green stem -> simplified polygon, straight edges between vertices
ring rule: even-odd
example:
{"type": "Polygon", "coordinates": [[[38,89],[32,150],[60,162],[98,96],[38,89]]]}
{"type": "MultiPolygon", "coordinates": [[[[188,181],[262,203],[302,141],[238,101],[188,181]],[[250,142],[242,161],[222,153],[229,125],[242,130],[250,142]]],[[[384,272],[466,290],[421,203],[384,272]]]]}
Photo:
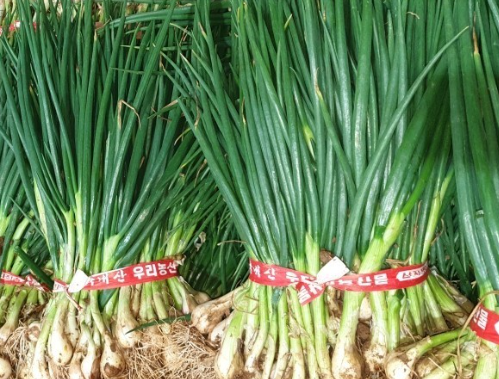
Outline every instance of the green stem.
{"type": "Polygon", "coordinates": [[[423,337],[424,333],[424,328],[423,324],[424,314],[424,302],[422,301],[423,297],[419,296],[418,292],[422,292],[422,284],[415,287],[411,287],[406,289],[406,294],[408,299],[409,305],[409,310],[411,314],[418,335],[423,337]]]}
{"type": "Polygon", "coordinates": [[[272,369],[274,362],[277,349],[276,348],[278,336],[278,314],[272,303],[272,294],[273,290],[271,286],[267,286],[267,296],[268,302],[267,306],[270,311],[270,326],[268,335],[266,343],[266,352],[262,372],[262,379],[270,379],[272,369]]]}
{"type": "Polygon", "coordinates": [[[282,377],[285,371],[289,361],[290,341],[288,325],[289,314],[288,313],[288,303],[285,295],[281,295],[278,305],[277,313],[278,315],[278,326],[279,346],[277,360],[275,366],[275,372],[274,377],[278,378],[282,377]]]}
{"type": "Polygon", "coordinates": [[[426,281],[425,285],[430,287],[431,291],[443,312],[453,323],[455,327],[458,327],[464,325],[467,319],[467,314],[441,286],[436,278],[431,274],[426,281]]]}
{"type": "Polygon", "coordinates": [[[382,350],[386,355],[386,350],[388,346],[389,337],[388,320],[388,312],[385,292],[371,292],[369,296],[372,312],[371,339],[370,346],[366,352],[365,356],[370,370],[373,372],[378,371],[383,363],[384,358],[380,354],[382,350]]]}
{"type": "MultiPolygon", "coordinates": [[[[19,222],[14,233],[12,240],[17,241],[21,240],[26,229],[30,224],[30,220],[27,218],[23,218],[21,222],[19,222]]],[[[15,264],[20,260],[19,256],[14,254],[14,249],[9,247],[7,250],[7,258],[5,264],[4,262],[4,266],[7,270],[9,269],[13,270],[12,266],[14,260],[14,266],[19,266],[15,264]]],[[[20,270],[16,272],[12,271],[13,273],[18,274],[20,270]]]]}
{"type": "Polygon", "coordinates": [[[444,332],[448,330],[448,328],[438,303],[435,298],[434,294],[429,285],[428,282],[423,283],[424,297],[424,303],[428,311],[427,315],[431,320],[432,324],[435,329],[431,332],[436,333],[444,332]]]}
{"type": "Polygon", "coordinates": [[[9,225],[10,219],[10,215],[6,215],[2,214],[0,217],[0,236],[4,236],[9,225]]]}
{"type": "MultiPolygon", "coordinates": [[[[302,307],[299,301],[299,299],[296,291],[288,290],[288,302],[292,310],[292,315],[290,316],[295,318],[297,324],[301,326],[305,324],[303,317],[302,311],[302,307]]],[[[305,351],[309,343],[307,337],[303,331],[300,331],[299,336],[301,342],[302,350],[305,351]]]]}
{"type": "Polygon", "coordinates": [[[389,352],[392,351],[399,346],[400,340],[401,320],[400,316],[401,306],[401,302],[396,292],[391,290],[387,295],[388,309],[388,318],[387,323],[388,329],[388,340],[387,347],[389,352]]]}
{"type": "MultiPolygon", "coordinates": [[[[301,341],[301,337],[303,325],[299,324],[294,316],[295,304],[291,303],[289,315],[289,325],[291,332],[289,337],[290,339],[291,361],[289,364],[292,365],[293,375],[293,379],[302,379],[306,378],[306,369],[304,352],[306,351],[302,346],[301,341]]],[[[312,373],[316,375],[310,375],[311,378],[317,377],[317,372],[312,373]]],[[[309,373],[311,370],[309,367],[309,373]]]]}
{"type": "Polygon", "coordinates": [[[490,350],[482,346],[480,349],[480,355],[475,369],[474,378],[487,379],[495,379],[498,368],[497,351],[495,350],[490,350]]]}
{"type": "Polygon", "coordinates": [[[10,303],[9,311],[6,320],[4,324],[0,329],[0,345],[4,344],[12,334],[17,327],[19,322],[19,315],[24,304],[29,291],[27,290],[21,290],[18,294],[13,297],[10,303]]]}
{"type": "Polygon", "coordinates": [[[35,348],[33,356],[33,362],[32,373],[33,377],[38,377],[44,379],[49,379],[47,366],[45,360],[45,354],[50,333],[55,317],[57,310],[56,304],[59,298],[55,297],[49,303],[47,307],[48,310],[43,321],[41,330],[35,348]]]}
{"type": "Polygon", "coordinates": [[[325,379],[328,378],[332,378],[331,371],[330,358],[328,348],[326,314],[324,294],[311,303],[312,312],[314,323],[315,352],[320,371],[320,377],[325,379]]]}
{"type": "Polygon", "coordinates": [[[148,287],[151,283],[146,283],[142,285],[140,296],[140,297],[139,319],[142,321],[150,321],[147,317],[146,304],[150,304],[148,294],[148,287]]]}
{"type": "Polygon", "coordinates": [[[168,311],[162,294],[161,287],[162,287],[160,282],[153,282],[152,285],[153,298],[155,309],[157,314],[160,319],[163,319],[168,317],[168,311]]]}
{"type": "MultiPolygon", "coordinates": [[[[450,379],[455,377],[457,373],[458,367],[464,369],[468,367],[474,361],[474,357],[473,353],[468,351],[463,351],[459,357],[453,356],[445,362],[435,369],[429,374],[424,377],[424,379],[450,379]]],[[[484,363],[489,365],[486,370],[481,370],[481,376],[476,376],[479,366],[477,365],[474,378],[486,379],[493,378],[493,376],[490,376],[490,361],[486,363],[484,363]],[[489,375],[482,375],[487,372],[489,375]]],[[[493,365],[494,372],[495,374],[496,365],[493,365]]]]}
{"type": "Polygon", "coordinates": [[[453,330],[436,335],[427,337],[422,340],[414,345],[413,349],[418,352],[418,356],[421,356],[436,347],[448,342],[455,340],[460,337],[462,338],[466,337],[470,330],[466,330],[456,329],[458,330],[453,330]]]}
{"type": "Polygon", "coordinates": [[[62,263],[62,272],[59,272],[59,278],[68,283],[70,282],[74,272],[75,260],[76,242],[75,219],[74,214],[71,209],[70,211],[64,212],[64,216],[66,223],[67,235],[67,239],[66,243],[62,247],[62,257],[60,258],[62,263]]]}
{"type": "Polygon", "coordinates": [[[26,302],[27,306],[32,307],[38,305],[38,291],[35,289],[34,289],[30,291],[26,302]]]}
{"type": "Polygon", "coordinates": [[[167,280],[167,284],[174,303],[174,305],[176,309],[182,309],[183,302],[183,298],[181,293],[178,290],[177,286],[175,286],[175,283],[171,280],[167,280]]]}
{"type": "Polygon", "coordinates": [[[98,297],[98,291],[91,291],[89,295],[90,295],[90,310],[92,317],[92,319],[99,332],[102,336],[106,333],[107,329],[106,325],[103,318],[102,314],[99,308],[98,297]]]}
{"type": "Polygon", "coordinates": [[[259,358],[265,346],[269,330],[269,311],[267,297],[267,290],[266,286],[260,286],[257,288],[258,292],[259,326],[258,331],[255,342],[253,344],[246,359],[245,367],[248,372],[252,373],[258,370],[258,364],[259,358]]]}
{"type": "Polygon", "coordinates": [[[256,338],[258,332],[259,322],[259,304],[258,299],[260,286],[254,282],[250,282],[250,286],[246,295],[247,297],[247,304],[248,304],[245,329],[244,352],[245,359],[247,358],[252,350],[252,346],[256,338]]]}
{"type": "Polygon", "coordinates": [[[150,321],[155,320],[157,315],[155,312],[154,306],[154,302],[150,300],[154,298],[154,296],[152,283],[146,283],[145,285],[146,287],[144,303],[144,306],[145,320],[150,321]]]}
{"type": "MultiPolygon", "coordinates": [[[[229,379],[240,374],[244,364],[242,354],[240,347],[240,342],[243,333],[246,317],[246,313],[243,311],[235,310],[234,315],[229,325],[225,334],[215,361],[215,369],[219,377],[223,379],[229,379]]],[[[244,308],[248,305],[246,304],[239,304],[244,308]]]]}

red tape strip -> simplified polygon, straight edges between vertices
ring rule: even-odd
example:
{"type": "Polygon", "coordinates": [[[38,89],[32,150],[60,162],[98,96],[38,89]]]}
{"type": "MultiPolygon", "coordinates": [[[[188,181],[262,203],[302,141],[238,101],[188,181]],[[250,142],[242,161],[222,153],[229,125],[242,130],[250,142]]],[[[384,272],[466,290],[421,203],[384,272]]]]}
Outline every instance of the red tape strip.
{"type": "Polygon", "coordinates": [[[322,294],[327,286],[331,286],[339,290],[359,292],[369,292],[384,291],[408,288],[419,284],[425,281],[429,274],[429,268],[427,263],[363,274],[346,275],[337,280],[331,281],[324,284],[319,284],[314,276],[278,266],[264,263],[250,259],[250,280],[259,284],[277,287],[283,287],[297,284],[299,300],[302,305],[308,304],[322,294]]]}
{"type": "MultiPolygon", "coordinates": [[[[89,276],[88,281],[83,290],[99,290],[112,289],[146,283],[156,281],[162,281],[173,277],[178,276],[178,263],[172,259],[165,259],[151,262],[145,262],[118,269],[89,276]]],[[[67,292],[69,285],[59,280],[54,280],[53,292],[67,292]]]]}
{"type": "Polygon", "coordinates": [[[22,286],[35,288],[43,292],[49,292],[49,288],[44,284],[39,283],[33,276],[27,275],[25,279],[19,276],[7,271],[3,270],[0,279],[0,284],[7,285],[22,286]]]}
{"type": "MultiPolygon", "coordinates": [[[[21,24],[21,22],[19,21],[15,21],[15,22],[9,25],[7,29],[8,29],[9,32],[13,32],[20,28],[21,24]]],[[[4,30],[1,26],[0,29],[0,37],[3,33],[4,30]]],[[[34,22],[33,21],[33,26],[36,31],[37,26],[38,25],[34,22]]]]}
{"type": "Polygon", "coordinates": [[[8,285],[15,285],[20,286],[24,285],[26,281],[21,277],[10,272],[3,270],[1,274],[0,281],[1,284],[8,285]]]}
{"type": "Polygon", "coordinates": [[[478,337],[488,341],[499,345],[499,315],[491,310],[487,309],[482,305],[479,306],[472,319],[470,322],[470,328],[475,332],[478,337]]]}

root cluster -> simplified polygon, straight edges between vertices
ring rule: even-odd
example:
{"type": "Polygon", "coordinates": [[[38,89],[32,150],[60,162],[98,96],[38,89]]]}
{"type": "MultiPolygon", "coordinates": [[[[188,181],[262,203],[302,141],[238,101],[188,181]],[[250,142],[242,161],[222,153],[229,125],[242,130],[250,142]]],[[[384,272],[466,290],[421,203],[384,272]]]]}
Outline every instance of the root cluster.
{"type": "Polygon", "coordinates": [[[184,322],[176,322],[170,325],[168,333],[160,327],[154,327],[148,328],[141,332],[141,343],[135,348],[126,350],[126,359],[129,365],[128,372],[125,378],[134,379],[161,379],[166,378],[195,379],[200,378],[215,379],[214,362],[216,350],[207,344],[205,339],[195,328],[184,322]]]}

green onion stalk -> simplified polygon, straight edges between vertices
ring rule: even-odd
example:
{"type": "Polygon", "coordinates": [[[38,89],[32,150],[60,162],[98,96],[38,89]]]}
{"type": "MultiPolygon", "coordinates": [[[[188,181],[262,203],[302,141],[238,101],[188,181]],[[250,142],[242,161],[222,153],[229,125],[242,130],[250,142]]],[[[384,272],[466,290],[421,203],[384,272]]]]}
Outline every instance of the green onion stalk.
{"type": "MultiPolygon", "coordinates": [[[[18,170],[30,204],[49,248],[55,278],[70,283],[77,268],[89,275],[123,267],[147,259],[164,256],[164,250],[147,250],[147,244],[164,221],[164,216],[182,200],[202,202],[199,215],[192,208],[196,202],[189,203],[185,210],[199,217],[216,204],[216,196],[206,199],[196,198],[196,191],[209,195],[208,181],[193,181],[195,171],[200,169],[201,155],[192,133],[185,133],[180,109],[172,100],[178,98],[167,78],[168,59],[176,59],[177,50],[166,47],[179,45],[184,33],[169,23],[177,10],[172,0],[167,7],[167,18],[126,28],[126,4],[102,6],[98,15],[92,13],[92,2],[74,3],[67,1],[62,3],[62,12],[48,11],[38,3],[33,9],[26,2],[21,10],[21,27],[15,35],[17,50],[12,49],[6,40],[2,39],[2,49],[9,53],[0,68],[0,75],[7,100],[8,128],[18,170]],[[96,25],[96,20],[119,19],[119,24],[96,25]],[[33,12],[37,15],[37,27],[27,22],[33,12]]],[[[112,331],[119,313],[130,306],[129,289],[56,294],[47,305],[30,366],[31,375],[41,378],[57,377],[66,371],[75,378],[96,376],[115,377],[126,370],[125,354],[112,331]]],[[[177,230],[181,229],[184,216],[177,212],[177,230]]],[[[190,225],[181,236],[187,240],[192,232],[190,225]]],[[[163,228],[162,236],[170,232],[163,228]]],[[[200,179],[207,173],[200,171],[200,179]]]]}
{"type": "Polygon", "coordinates": [[[446,288],[453,298],[470,313],[473,309],[472,301],[476,301],[476,289],[472,284],[475,278],[466,248],[458,226],[457,207],[454,203],[455,191],[455,180],[451,180],[450,187],[447,193],[452,193],[442,205],[442,216],[429,254],[431,265],[435,268],[434,272],[437,279],[444,288],[446,288]],[[450,285],[448,281],[456,286],[450,285]]]}

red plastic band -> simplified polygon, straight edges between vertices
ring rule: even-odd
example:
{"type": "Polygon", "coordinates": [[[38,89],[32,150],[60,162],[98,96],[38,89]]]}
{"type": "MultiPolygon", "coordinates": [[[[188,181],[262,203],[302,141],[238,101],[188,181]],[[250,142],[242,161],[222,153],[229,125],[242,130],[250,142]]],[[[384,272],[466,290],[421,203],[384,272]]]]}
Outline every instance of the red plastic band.
{"type": "Polygon", "coordinates": [[[314,276],[310,275],[294,270],[271,264],[268,264],[251,259],[249,264],[250,272],[249,279],[254,282],[259,284],[277,287],[283,287],[293,285],[302,282],[315,280],[314,276]]]}
{"type": "MultiPolygon", "coordinates": [[[[15,21],[15,22],[9,25],[8,27],[8,31],[11,32],[15,31],[20,28],[21,24],[21,22],[19,21],[15,21]]],[[[36,22],[33,22],[33,27],[36,31],[37,26],[36,22]]],[[[0,37],[3,33],[3,29],[4,28],[0,27],[0,37]]]]}
{"type": "Polygon", "coordinates": [[[26,277],[26,281],[25,286],[30,287],[36,288],[38,290],[44,292],[50,292],[50,290],[46,285],[39,282],[32,276],[31,275],[27,275],[26,277]]]}
{"type": "Polygon", "coordinates": [[[488,341],[499,345],[499,315],[491,310],[487,309],[482,305],[479,306],[472,319],[470,322],[470,328],[475,332],[478,337],[488,341]]]}
{"type": "Polygon", "coordinates": [[[0,281],[1,284],[8,285],[13,285],[20,286],[24,285],[26,281],[21,277],[10,272],[3,270],[1,274],[0,281]]]}
{"type": "MultiPolygon", "coordinates": [[[[145,262],[114,270],[92,275],[88,277],[88,281],[83,290],[99,290],[112,289],[146,283],[156,281],[162,281],[173,277],[178,276],[178,263],[172,259],[165,259],[151,262],[145,262]]],[[[53,292],[67,292],[69,285],[59,280],[54,280],[53,292]]]]}
{"type": "Polygon", "coordinates": [[[255,260],[250,259],[250,280],[259,284],[280,287],[288,286],[296,284],[299,292],[299,300],[302,305],[307,304],[321,295],[327,286],[331,286],[338,290],[360,292],[367,292],[384,291],[408,288],[419,284],[425,281],[429,274],[429,269],[427,263],[380,271],[373,273],[347,275],[337,280],[331,281],[324,284],[319,284],[314,276],[306,274],[293,270],[270,264],[266,264],[255,260]]]}
{"type": "Polygon", "coordinates": [[[22,286],[35,288],[43,292],[48,292],[49,290],[47,286],[38,282],[33,276],[27,275],[25,279],[19,276],[7,271],[3,270],[0,279],[0,284],[7,285],[22,286]]]}

